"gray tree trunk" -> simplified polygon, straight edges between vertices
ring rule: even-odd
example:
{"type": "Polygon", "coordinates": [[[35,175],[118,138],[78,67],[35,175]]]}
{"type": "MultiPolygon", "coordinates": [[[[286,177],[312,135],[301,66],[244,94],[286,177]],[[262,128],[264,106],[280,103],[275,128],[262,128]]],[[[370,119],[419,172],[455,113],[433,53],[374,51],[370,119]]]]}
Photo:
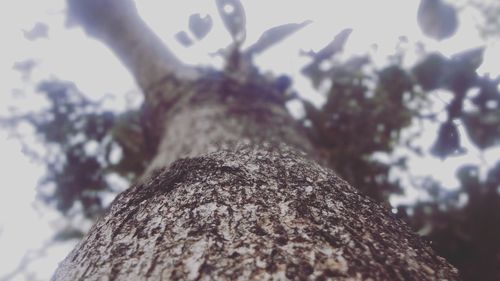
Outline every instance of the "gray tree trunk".
{"type": "Polygon", "coordinates": [[[94,225],[88,234],[60,265],[53,280],[180,280],[236,279],[273,280],[291,279],[302,280],[458,280],[457,270],[440,257],[402,222],[392,216],[390,212],[362,195],[331,171],[318,164],[314,148],[286,110],[276,90],[264,79],[255,79],[243,83],[223,74],[211,72],[200,73],[194,78],[184,78],[172,67],[177,64],[182,73],[189,73],[167,51],[139,19],[128,1],[119,2],[120,8],[115,0],[88,0],[84,3],[74,0],[87,15],[79,16],[87,30],[113,48],[134,74],[144,92],[161,137],[157,154],[143,179],[116,198],[109,212],[94,225]],[[95,11],[96,3],[105,3],[116,9],[100,10],[102,20],[89,22],[88,15],[95,11]],[[154,75],[143,78],[141,69],[155,69],[154,75]],[[127,17],[114,15],[127,10],[127,17]],[[151,53],[166,60],[155,60],[151,53]],[[149,42],[135,45],[130,42],[149,42]]]}

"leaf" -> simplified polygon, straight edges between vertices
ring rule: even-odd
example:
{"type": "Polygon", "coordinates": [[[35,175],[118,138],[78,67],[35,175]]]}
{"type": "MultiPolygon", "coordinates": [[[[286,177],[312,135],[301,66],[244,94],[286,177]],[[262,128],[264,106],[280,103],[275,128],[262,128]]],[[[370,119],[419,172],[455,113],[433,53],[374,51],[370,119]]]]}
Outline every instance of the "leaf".
{"type": "Polygon", "coordinates": [[[478,69],[479,67],[483,62],[484,53],[485,49],[484,47],[479,47],[477,48],[476,48],[461,52],[452,56],[452,60],[465,65],[474,71],[478,69]]]}
{"type": "Polygon", "coordinates": [[[456,32],[458,25],[457,15],[455,9],[451,5],[444,3],[440,0],[421,0],[417,15],[417,21],[423,33],[427,36],[437,40],[442,40],[451,37],[456,32]]]}
{"type": "Polygon", "coordinates": [[[499,88],[500,81],[500,77],[495,79],[485,78],[478,80],[478,85],[480,88],[479,94],[471,99],[474,105],[475,105],[482,111],[486,110],[493,104],[497,104],[497,108],[500,103],[500,86],[499,88]]]}
{"type": "Polygon", "coordinates": [[[448,74],[448,62],[446,58],[440,54],[436,53],[431,53],[415,66],[412,70],[412,72],[420,86],[426,91],[430,91],[442,87],[445,79],[448,74]]]}
{"type": "Polygon", "coordinates": [[[464,124],[468,135],[473,143],[481,149],[484,149],[500,144],[500,108],[495,110],[486,110],[482,112],[471,112],[466,114],[461,118],[464,124]]]}
{"type": "Polygon", "coordinates": [[[239,44],[243,43],[246,37],[246,17],[245,12],[243,6],[239,0],[216,0],[217,8],[220,16],[226,28],[231,35],[233,39],[233,41],[239,44]]]}
{"type": "Polygon", "coordinates": [[[500,186],[500,161],[498,161],[494,167],[488,172],[487,181],[491,186],[500,186]]]}
{"type": "Polygon", "coordinates": [[[466,189],[477,189],[476,187],[480,185],[479,180],[479,170],[477,166],[471,165],[464,165],[458,169],[456,175],[459,180],[460,181],[462,186],[466,189]]]}
{"type": "Polygon", "coordinates": [[[252,45],[247,49],[246,54],[252,55],[261,53],[270,47],[283,40],[287,37],[304,27],[311,23],[313,21],[305,21],[301,23],[291,23],[278,26],[269,29],[263,33],[257,41],[257,42],[252,45]]]}
{"type": "Polygon", "coordinates": [[[476,72],[477,68],[481,65],[483,60],[484,48],[480,47],[462,52],[457,54],[453,55],[450,61],[449,73],[447,79],[446,83],[448,88],[455,92],[460,93],[464,93],[471,87],[475,85],[478,79],[478,76],[476,72]]]}
{"type": "Polygon", "coordinates": [[[314,69],[318,69],[320,64],[325,60],[329,59],[342,50],[349,37],[352,32],[352,29],[344,29],[336,35],[332,41],[326,46],[318,52],[313,55],[313,62],[305,66],[302,70],[303,73],[307,75],[307,73],[315,72],[314,69]]]}
{"type": "Polygon", "coordinates": [[[411,90],[413,86],[412,81],[406,72],[398,66],[394,65],[382,69],[378,74],[379,79],[379,83],[384,89],[390,93],[390,97],[399,105],[402,101],[402,95],[406,92],[411,90]]]}
{"type": "Polygon", "coordinates": [[[318,52],[315,56],[315,61],[319,61],[320,62],[326,59],[330,58],[337,53],[343,50],[343,48],[353,30],[349,28],[345,29],[338,33],[330,43],[318,52]]]}
{"type": "Polygon", "coordinates": [[[198,13],[190,16],[189,21],[189,27],[190,31],[194,34],[197,39],[200,40],[204,38],[209,32],[211,29],[213,24],[212,19],[209,14],[204,17],[200,17],[202,16],[198,13]]]}
{"type": "Polygon", "coordinates": [[[460,136],[456,126],[453,122],[449,121],[443,123],[440,128],[438,133],[438,137],[436,141],[431,150],[431,153],[443,159],[451,155],[458,154],[464,152],[464,150],[460,145],[460,136]]]}
{"type": "Polygon", "coordinates": [[[290,77],[286,75],[281,75],[275,79],[273,85],[274,83],[274,87],[278,90],[279,93],[285,93],[290,87],[292,83],[292,81],[290,77]]]}
{"type": "Polygon", "coordinates": [[[31,59],[25,59],[27,60],[19,61],[15,62],[12,68],[20,72],[24,75],[28,76],[32,71],[33,69],[37,64],[35,60],[31,59]]]}
{"type": "Polygon", "coordinates": [[[175,34],[175,38],[179,43],[185,47],[190,47],[193,43],[192,39],[189,36],[185,31],[181,31],[175,34]]]}
{"type": "Polygon", "coordinates": [[[40,38],[47,38],[48,36],[48,26],[44,23],[37,22],[33,27],[33,28],[27,31],[23,29],[23,34],[25,38],[31,41],[33,41],[40,38]]]}

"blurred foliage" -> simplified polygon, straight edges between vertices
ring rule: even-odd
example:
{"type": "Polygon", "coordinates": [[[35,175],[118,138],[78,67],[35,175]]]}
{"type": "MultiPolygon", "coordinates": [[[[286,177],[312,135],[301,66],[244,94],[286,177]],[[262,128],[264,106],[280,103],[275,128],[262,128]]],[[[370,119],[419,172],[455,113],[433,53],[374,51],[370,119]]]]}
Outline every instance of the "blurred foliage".
{"type": "Polygon", "coordinates": [[[451,37],[456,31],[458,27],[457,12],[453,6],[441,0],[421,0],[419,5],[417,17],[419,25],[423,33],[427,36],[437,40],[442,40],[451,37]]]}
{"type": "MultiPolygon", "coordinates": [[[[240,0],[215,0],[218,13],[226,30],[232,38],[232,42],[228,45],[212,54],[222,56],[225,62],[224,70],[225,74],[233,77],[241,81],[249,79],[260,79],[261,76],[253,63],[253,57],[264,52],[270,48],[311,23],[311,21],[306,21],[299,23],[288,23],[273,27],[263,32],[256,42],[247,47],[243,51],[241,48],[246,39],[246,12],[240,0]]],[[[179,43],[185,47],[189,47],[196,43],[189,34],[193,34],[199,42],[206,36],[211,29],[213,22],[209,14],[202,18],[200,14],[194,14],[189,17],[189,32],[182,30],[175,34],[175,38],[179,43]]]]}
{"type": "Polygon", "coordinates": [[[476,8],[479,13],[482,17],[482,19],[477,25],[477,27],[484,38],[497,37],[497,39],[500,35],[500,2],[495,0],[486,1],[484,0],[468,0],[467,3],[469,5],[476,8]]]}
{"type": "MultiPolygon", "coordinates": [[[[459,268],[465,280],[500,280],[500,162],[484,173],[486,167],[469,165],[459,169],[456,174],[461,185],[454,189],[442,186],[431,177],[414,179],[407,167],[408,156],[391,158],[396,149],[405,148],[416,156],[433,156],[445,159],[467,152],[462,141],[467,137],[478,150],[484,151],[500,144],[500,77],[479,76],[476,71],[483,59],[483,48],[468,50],[450,57],[437,53],[424,54],[412,68],[403,67],[401,63],[404,54],[397,54],[395,62],[378,69],[368,55],[355,57],[342,61],[338,58],[352,30],[346,29],[338,34],[327,46],[317,52],[307,52],[312,61],[301,69],[315,87],[325,93],[325,102],[320,108],[290,92],[291,79],[283,75],[272,78],[277,89],[303,104],[306,114],[300,121],[319,150],[338,173],[351,184],[378,201],[389,206],[389,198],[404,191],[406,187],[390,173],[395,169],[413,179],[411,185],[427,195],[413,204],[397,206],[397,214],[433,244],[433,248],[459,268]],[[413,142],[424,130],[409,135],[404,133],[424,122],[437,124],[433,147],[416,146],[413,142]],[[445,108],[435,110],[435,100],[447,100],[445,108]],[[391,159],[382,161],[381,154],[391,159]]],[[[87,217],[94,217],[103,211],[102,194],[106,192],[118,192],[108,177],[115,173],[130,181],[141,174],[156,148],[148,140],[148,113],[146,107],[119,113],[102,110],[99,102],[91,102],[71,83],[59,81],[45,81],[38,86],[49,102],[49,106],[39,112],[13,115],[2,122],[15,132],[26,122],[34,127],[39,140],[48,150],[43,153],[31,151],[29,142],[25,144],[26,152],[46,163],[47,174],[40,188],[40,196],[66,214],[78,203],[87,217]]],[[[223,24],[233,39],[232,43],[217,53],[226,59],[226,75],[239,75],[245,79],[253,79],[257,73],[251,56],[263,52],[308,24],[309,22],[285,24],[269,29],[252,45],[241,51],[241,47],[246,37],[246,14],[239,0],[216,1],[223,24]]],[[[454,33],[458,25],[456,12],[452,6],[440,0],[422,0],[417,16],[418,22],[424,34],[437,40],[446,39],[454,33]]],[[[176,36],[177,40],[187,47],[206,37],[213,24],[212,17],[195,14],[189,18],[189,31],[181,31],[176,36]]],[[[61,240],[81,235],[70,228],[56,236],[61,240]]],[[[28,73],[35,65],[28,60],[14,67],[28,73]]]]}
{"type": "MultiPolygon", "coordinates": [[[[317,89],[325,89],[326,102],[319,108],[303,100],[306,115],[303,121],[315,143],[328,158],[332,167],[347,181],[376,200],[389,206],[389,197],[406,189],[397,179],[391,179],[390,172],[394,167],[411,178],[413,187],[428,195],[426,199],[420,199],[413,204],[398,206],[397,214],[411,225],[422,235],[431,241],[435,249],[459,268],[465,280],[500,280],[500,162],[489,170],[484,180],[480,176],[480,170],[486,168],[471,165],[463,167],[456,173],[461,185],[455,189],[442,186],[430,176],[423,179],[415,179],[405,165],[408,159],[403,157],[381,162],[378,156],[381,152],[390,155],[396,149],[406,148],[420,156],[425,156],[429,150],[432,156],[444,159],[466,152],[459,127],[463,129],[474,146],[483,151],[500,143],[500,77],[479,76],[476,71],[482,62],[483,48],[463,51],[448,58],[438,53],[425,54],[413,67],[406,69],[395,63],[374,71],[367,71],[374,68],[368,57],[355,57],[342,62],[331,57],[315,58],[303,70],[317,89]],[[403,131],[423,121],[439,124],[433,147],[413,147],[411,138],[418,137],[419,133],[405,140],[403,131]],[[451,92],[451,98],[443,110],[430,111],[436,97],[443,102],[451,92]]],[[[337,38],[338,51],[342,44],[337,38]]]]}
{"type": "Polygon", "coordinates": [[[428,179],[419,187],[429,195],[429,200],[421,201],[411,206],[399,206],[398,215],[409,223],[431,242],[432,247],[441,255],[445,257],[461,271],[462,277],[466,280],[499,280],[500,274],[500,244],[498,240],[500,236],[500,160],[488,173],[484,180],[480,178],[480,167],[472,165],[463,166],[457,172],[457,177],[460,182],[460,188],[455,190],[447,190],[431,179],[428,179]]]}
{"type": "Polygon", "coordinates": [[[38,22],[29,30],[23,30],[23,34],[26,39],[32,41],[42,38],[48,38],[48,35],[49,29],[47,25],[43,23],[38,22]]]}
{"type": "MultiPolygon", "coordinates": [[[[483,151],[500,144],[500,77],[478,76],[476,70],[481,65],[484,49],[480,48],[465,51],[448,58],[438,53],[425,54],[418,63],[409,69],[405,69],[396,63],[372,72],[366,70],[372,67],[369,57],[357,57],[341,62],[332,58],[343,46],[341,32],[329,46],[336,46],[329,56],[313,56],[312,63],[303,68],[303,73],[311,78],[313,85],[320,90],[327,86],[325,105],[318,108],[304,100],[306,116],[304,121],[312,138],[328,157],[333,168],[346,180],[376,200],[389,205],[389,197],[404,190],[398,179],[390,180],[390,170],[395,167],[412,177],[405,165],[407,158],[398,158],[388,162],[378,161],[376,155],[382,152],[388,153],[405,146],[418,155],[424,155],[429,148],[411,146],[411,141],[403,139],[402,132],[416,121],[427,121],[439,124],[434,145],[429,149],[432,155],[444,159],[465,152],[459,127],[462,127],[468,138],[477,148],[483,151]],[[435,97],[443,101],[450,92],[453,96],[442,111],[428,113],[435,97]],[[444,112],[447,119],[438,118],[444,112]]],[[[459,268],[465,280],[500,280],[500,161],[495,166],[490,168],[486,177],[480,177],[480,170],[486,168],[471,165],[460,168],[457,174],[461,186],[451,190],[429,177],[412,181],[412,185],[428,196],[412,204],[398,206],[397,214],[428,240],[435,249],[459,268]]],[[[451,35],[455,28],[450,23],[449,30],[424,31],[428,36],[441,40],[451,35]]]]}
{"type": "Polygon", "coordinates": [[[73,83],[55,80],[39,82],[38,91],[48,100],[48,107],[37,112],[23,113],[14,113],[8,118],[3,118],[1,124],[11,129],[14,136],[19,136],[25,153],[46,165],[46,174],[40,184],[39,191],[40,198],[47,202],[55,205],[57,209],[66,214],[78,203],[85,216],[94,218],[103,212],[102,196],[104,192],[116,193],[120,191],[110,183],[107,177],[112,174],[117,174],[129,180],[134,179],[144,168],[147,162],[150,149],[142,147],[145,143],[143,139],[144,135],[141,129],[139,110],[133,110],[121,113],[100,110],[100,102],[94,102],[78,91],[73,83]],[[38,144],[25,140],[19,131],[27,125],[33,127],[38,142],[45,149],[41,151],[33,148],[38,144]]]}
{"type": "MultiPolygon", "coordinates": [[[[317,71],[312,73],[316,75],[326,74],[322,79],[328,79],[331,83],[325,104],[319,109],[304,100],[306,115],[305,122],[309,124],[309,132],[317,147],[326,155],[334,169],[349,182],[380,202],[385,201],[389,195],[401,191],[399,187],[388,180],[390,165],[376,161],[370,156],[376,152],[390,152],[397,143],[400,131],[410,124],[412,115],[410,110],[403,101],[406,97],[408,103],[416,96],[411,91],[411,80],[407,73],[395,65],[381,70],[373,77],[363,75],[360,70],[363,64],[359,64],[359,69],[350,69],[344,65],[334,68],[338,71],[317,71]],[[367,84],[376,80],[377,86],[373,89],[369,89],[367,84]]],[[[404,165],[405,159],[398,159],[399,165],[404,165]]]]}

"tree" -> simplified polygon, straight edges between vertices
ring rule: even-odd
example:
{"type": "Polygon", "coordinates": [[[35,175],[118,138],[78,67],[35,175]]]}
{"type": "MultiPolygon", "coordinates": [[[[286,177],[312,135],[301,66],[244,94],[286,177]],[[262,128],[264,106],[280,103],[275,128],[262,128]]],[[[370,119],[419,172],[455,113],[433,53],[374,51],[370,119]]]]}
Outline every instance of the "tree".
{"type": "Polygon", "coordinates": [[[242,279],[256,278],[325,279],[332,276],[338,279],[413,280],[458,279],[458,272],[443,259],[437,256],[428,245],[384,208],[362,195],[331,171],[318,164],[321,160],[313,145],[285,109],[283,94],[274,82],[262,76],[249,64],[251,53],[240,53],[239,46],[245,36],[240,27],[245,18],[239,1],[222,0],[217,4],[230,10],[222,9],[223,18],[236,43],[227,50],[228,66],[225,72],[189,68],[177,60],[139,18],[131,1],[74,1],[69,2],[75,19],[83,25],[88,33],[109,45],[132,72],[144,93],[148,120],[158,144],[155,154],[140,181],[116,198],[107,214],[94,225],[89,233],[60,266],[54,276],[55,280],[84,279],[88,280],[111,279],[145,280],[219,278],[242,279]]]}

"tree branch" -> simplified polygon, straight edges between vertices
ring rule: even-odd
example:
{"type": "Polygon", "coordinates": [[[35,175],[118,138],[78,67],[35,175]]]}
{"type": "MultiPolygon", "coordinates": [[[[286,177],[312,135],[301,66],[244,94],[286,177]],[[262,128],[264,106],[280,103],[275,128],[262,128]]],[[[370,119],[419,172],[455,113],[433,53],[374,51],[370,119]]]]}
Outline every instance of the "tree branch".
{"type": "Polygon", "coordinates": [[[88,34],[102,41],[114,51],[120,59],[129,69],[142,89],[146,94],[151,87],[168,76],[188,76],[196,74],[194,69],[187,66],[177,59],[174,55],[153,32],[140,17],[132,0],[68,0],[69,14],[69,21],[80,24],[88,34]]]}

